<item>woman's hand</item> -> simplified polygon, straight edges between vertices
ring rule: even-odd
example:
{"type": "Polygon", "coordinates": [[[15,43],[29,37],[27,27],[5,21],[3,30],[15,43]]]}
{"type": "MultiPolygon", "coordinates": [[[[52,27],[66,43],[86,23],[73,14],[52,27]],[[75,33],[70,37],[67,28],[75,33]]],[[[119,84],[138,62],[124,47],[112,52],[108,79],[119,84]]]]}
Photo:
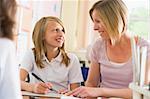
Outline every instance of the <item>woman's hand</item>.
{"type": "Polygon", "coordinates": [[[96,97],[100,96],[99,93],[100,93],[99,90],[100,88],[89,87],[85,87],[81,86],[82,87],[76,88],[76,89],[65,94],[65,95],[78,97],[83,98],[92,97],[96,97]]]}
{"type": "Polygon", "coordinates": [[[49,83],[38,82],[40,83],[36,83],[32,85],[34,86],[32,88],[34,93],[38,93],[45,94],[49,92],[52,87],[52,84],[48,82],[49,83]]]}

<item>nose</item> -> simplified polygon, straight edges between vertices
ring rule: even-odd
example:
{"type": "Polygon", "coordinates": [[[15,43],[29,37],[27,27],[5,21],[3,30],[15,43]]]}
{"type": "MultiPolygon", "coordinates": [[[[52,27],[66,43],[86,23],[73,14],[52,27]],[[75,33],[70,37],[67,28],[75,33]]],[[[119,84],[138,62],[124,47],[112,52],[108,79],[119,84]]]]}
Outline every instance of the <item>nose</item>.
{"type": "Polygon", "coordinates": [[[94,27],[93,27],[95,31],[98,30],[98,25],[94,23],[94,27]]]}
{"type": "Polygon", "coordinates": [[[64,31],[60,30],[58,33],[58,35],[62,37],[63,36],[65,35],[64,31]]]}
{"type": "Polygon", "coordinates": [[[95,31],[103,29],[103,26],[100,24],[94,23],[94,29],[95,31]]]}

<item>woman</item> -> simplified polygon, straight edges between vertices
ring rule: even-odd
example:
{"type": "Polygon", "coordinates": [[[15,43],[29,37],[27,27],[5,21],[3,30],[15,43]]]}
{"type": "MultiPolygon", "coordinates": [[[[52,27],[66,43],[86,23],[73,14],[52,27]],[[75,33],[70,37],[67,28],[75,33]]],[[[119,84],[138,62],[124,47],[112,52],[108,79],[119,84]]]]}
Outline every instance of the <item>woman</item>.
{"type": "Polygon", "coordinates": [[[144,40],[137,36],[133,37],[130,36],[127,30],[127,8],[123,1],[121,0],[100,0],[94,4],[89,13],[94,24],[94,30],[99,32],[100,37],[95,43],[92,48],[91,55],[91,64],[88,77],[86,84],[86,87],[80,87],[66,94],[68,95],[72,95],[80,97],[113,97],[126,98],[130,98],[132,97],[132,93],[130,89],[128,87],[130,82],[132,82],[133,78],[132,62],[131,43],[131,38],[135,39],[137,45],[141,47],[147,45],[148,49],[147,57],[150,62],[150,44],[145,40],[144,40]]]}
{"type": "Polygon", "coordinates": [[[80,84],[83,80],[79,61],[75,55],[70,53],[66,53],[64,47],[65,35],[65,31],[64,27],[62,23],[58,18],[50,16],[51,17],[44,17],[39,20],[36,24],[33,33],[33,40],[35,47],[31,50],[27,52],[21,64],[21,68],[20,72],[21,78],[21,89],[24,90],[36,93],[46,93],[50,91],[49,89],[54,89],[58,91],[63,90],[72,90],[80,86],[80,84]],[[41,82],[31,75],[31,83],[29,83],[25,82],[26,76],[27,78],[28,73],[33,73],[35,74],[42,79],[45,83],[41,82]]]}
{"type": "Polygon", "coordinates": [[[17,6],[16,1],[14,0],[0,0],[0,97],[3,99],[19,99],[23,98],[21,96],[20,84],[19,77],[19,67],[16,62],[16,50],[12,40],[13,40],[13,31],[15,23],[15,17],[17,6]]]}

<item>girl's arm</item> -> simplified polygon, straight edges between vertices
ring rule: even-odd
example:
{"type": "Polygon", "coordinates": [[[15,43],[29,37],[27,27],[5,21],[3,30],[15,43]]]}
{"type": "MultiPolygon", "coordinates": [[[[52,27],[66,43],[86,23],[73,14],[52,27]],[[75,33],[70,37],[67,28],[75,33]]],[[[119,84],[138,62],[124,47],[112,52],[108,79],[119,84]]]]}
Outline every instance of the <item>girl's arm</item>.
{"type": "Polygon", "coordinates": [[[33,85],[29,83],[25,82],[26,76],[27,78],[28,72],[26,70],[22,69],[20,69],[20,75],[21,85],[21,89],[24,90],[28,91],[33,92],[33,85]]]}
{"type": "Polygon", "coordinates": [[[21,89],[24,90],[36,93],[48,93],[50,90],[52,86],[52,84],[50,83],[42,83],[44,82],[34,83],[35,84],[31,83],[25,82],[26,76],[27,78],[28,72],[26,70],[22,69],[21,68],[20,73],[21,85],[21,89]]]}
{"type": "Polygon", "coordinates": [[[73,83],[71,84],[70,85],[70,90],[73,90],[79,87],[80,87],[80,83],[73,83]]]}

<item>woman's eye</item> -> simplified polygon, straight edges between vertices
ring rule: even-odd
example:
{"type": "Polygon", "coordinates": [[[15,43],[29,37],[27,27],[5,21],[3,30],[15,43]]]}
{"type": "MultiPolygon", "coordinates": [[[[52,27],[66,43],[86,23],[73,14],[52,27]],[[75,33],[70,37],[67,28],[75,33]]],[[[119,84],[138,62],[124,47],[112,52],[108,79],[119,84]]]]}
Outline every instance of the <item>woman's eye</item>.
{"type": "Polygon", "coordinates": [[[94,21],[97,23],[100,23],[100,21],[98,20],[94,21]]]}

